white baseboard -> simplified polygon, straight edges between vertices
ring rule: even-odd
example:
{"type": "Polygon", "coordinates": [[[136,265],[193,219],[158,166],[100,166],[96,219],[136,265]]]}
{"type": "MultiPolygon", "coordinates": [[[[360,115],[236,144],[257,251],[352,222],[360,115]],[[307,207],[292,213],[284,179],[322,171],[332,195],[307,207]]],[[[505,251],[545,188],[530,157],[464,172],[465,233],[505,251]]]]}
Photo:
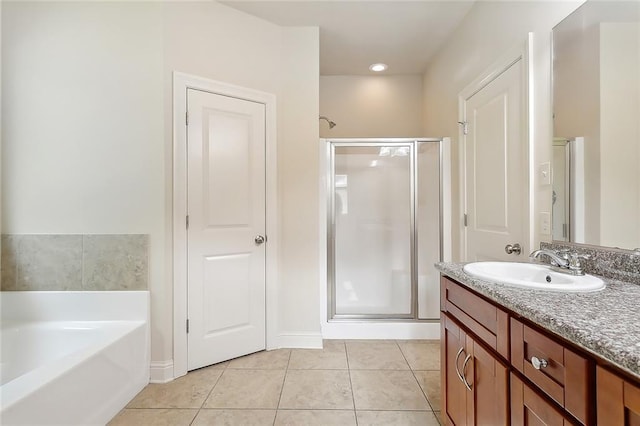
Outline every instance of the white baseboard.
{"type": "Polygon", "coordinates": [[[440,339],[440,322],[414,322],[400,323],[382,322],[378,323],[360,322],[328,322],[323,324],[322,329],[322,335],[324,339],[383,339],[406,340],[417,339],[436,340],[440,339]]]}
{"type": "Polygon", "coordinates": [[[321,340],[323,339],[322,334],[318,333],[309,333],[301,334],[279,334],[279,348],[293,348],[316,349],[321,349],[323,345],[321,340]]]}
{"type": "Polygon", "coordinates": [[[150,383],[166,383],[172,381],[174,378],[174,367],[173,360],[166,361],[161,361],[151,362],[150,367],[150,383]]]}

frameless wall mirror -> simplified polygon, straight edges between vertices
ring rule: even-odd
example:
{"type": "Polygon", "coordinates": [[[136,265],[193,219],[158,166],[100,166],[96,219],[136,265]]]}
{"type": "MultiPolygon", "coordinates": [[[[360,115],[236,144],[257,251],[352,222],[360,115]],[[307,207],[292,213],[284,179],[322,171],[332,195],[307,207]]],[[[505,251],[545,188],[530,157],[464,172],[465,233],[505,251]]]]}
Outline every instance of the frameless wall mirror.
{"type": "Polygon", "coordinates": [[[589,0],[576,10],[553,29],[553,107],[554,111],[553,174],[554,203],[553,212],[553,240],[632,249],[640,247],[640,1],[597,1],[589,0]]]}

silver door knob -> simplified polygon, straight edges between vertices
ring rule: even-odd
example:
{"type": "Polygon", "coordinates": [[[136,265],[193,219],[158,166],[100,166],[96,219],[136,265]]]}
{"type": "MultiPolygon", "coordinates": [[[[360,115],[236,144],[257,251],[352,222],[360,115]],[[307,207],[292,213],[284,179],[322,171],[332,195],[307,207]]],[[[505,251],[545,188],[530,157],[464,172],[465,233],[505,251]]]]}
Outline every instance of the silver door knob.
{"type": "Polygon", "coordinates": [[[256,235],[254,239],[256,245],[260,245],[266,242],[266,237],[261,235],[256,235]]]}
{"type": "Polygon", "coordinates": [[[507,244],[505,247],[505,252],[508,254],[513,254],[520,255],[522,251],[522,249],[519,243],[514,243],[516,244],[507,244]]]}

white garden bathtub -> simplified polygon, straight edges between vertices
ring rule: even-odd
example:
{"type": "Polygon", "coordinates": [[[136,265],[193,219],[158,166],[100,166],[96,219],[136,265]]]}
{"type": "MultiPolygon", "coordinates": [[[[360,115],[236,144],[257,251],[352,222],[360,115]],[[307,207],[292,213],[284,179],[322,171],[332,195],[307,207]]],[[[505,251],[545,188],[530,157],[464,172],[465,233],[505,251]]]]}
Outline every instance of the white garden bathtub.
{"type": "Polygon", "coordinates": [[[149,382],[149,294],[145,291],[125,292],[1,292],[2,325],[0,331],[1,354],[0,425],[104,425],[115,415],[149,382]]]}

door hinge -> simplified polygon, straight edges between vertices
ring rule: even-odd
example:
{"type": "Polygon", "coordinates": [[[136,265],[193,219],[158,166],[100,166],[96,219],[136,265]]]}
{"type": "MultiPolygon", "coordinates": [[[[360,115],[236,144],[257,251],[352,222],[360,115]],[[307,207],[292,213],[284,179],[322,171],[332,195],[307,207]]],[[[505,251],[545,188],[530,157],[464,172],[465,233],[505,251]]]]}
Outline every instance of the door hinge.
{"type": "Polygon", "coordinates": [[[186,229],[190,228],[189,227],[189,215],[187,215],[186,218],[186,229]]]}
{"type": "Polygon", "coordinates": [[[188,335],[189,331],[189,319],[187,319],[186,322],[186,332],[188,335]]]}
{"type": "Polygon", "coordinates": [[[469,134],[468,133],[468,122],[464,121],[459,121],[458,124],[462,125],[463,133],[465,135],[469,134]]]}
{"type": "Polygon", "coordinates": [[[463,221],[465,228],[468,224],[467,216],[466,212],[463,216],[463,221]]]}
{"type": "Polygon", "coordinates": [[[188,110],[185,114],[185,123],[188,127],[189,121],[189,119],[188,110]]]}

